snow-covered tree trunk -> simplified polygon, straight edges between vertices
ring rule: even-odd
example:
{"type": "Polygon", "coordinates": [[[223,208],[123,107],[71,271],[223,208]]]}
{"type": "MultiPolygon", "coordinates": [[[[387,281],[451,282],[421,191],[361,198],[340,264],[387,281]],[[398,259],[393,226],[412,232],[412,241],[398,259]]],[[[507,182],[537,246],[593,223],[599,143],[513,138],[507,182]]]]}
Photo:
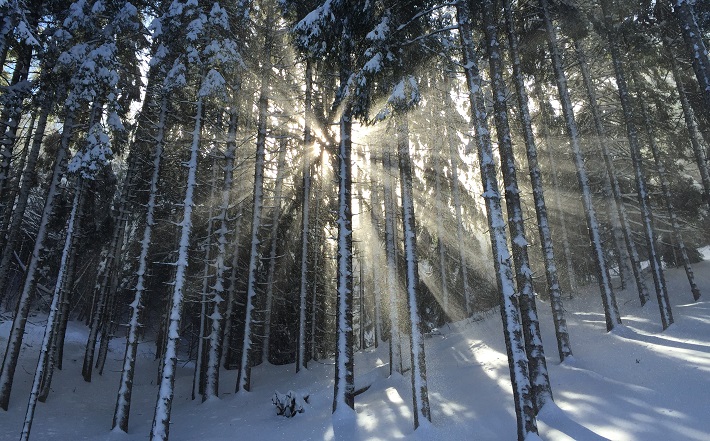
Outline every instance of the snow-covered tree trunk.
{"type": "Polygon", "coordinates": [[[282,134],[279,143],[279,150],[277,164],[276,182],[274,191],[271,221],[271,228],[269,254],[269,262],[267,271],[266,294],[265,305],[263,319],[263,339],[261,357],[261,361],[268,363],[270,350],[271,334],[271,323],[272,309],[274,298],[274,287],[276,271],[278,239],[279,224],[281,215],[281,202],[286,154],[288,145],[286,135],[282,134]]]}
{"type": "Polygon", "coordinates": [[[409,148],[409,132],[407,115],[397,113],[395,117],[400,175],[400,186],[402,202],[402,214],[406,276],[407,303],[411,328],[410,347],[414,426],[415,430],[425,419],[431,421],[431,415],[428,394],[424,340],[424,331],[419,312],[419,278],[414,203],[411,163],[409,148]]]}
{"type": "Polygon", "coordinates": [[[7,411],[15,372],[24,335],[24,331],[35,289],[37,272],[48,231],[48,225],[54,206],[55,197],[59,189],[59,183],[62,176],[62,172],[67,155],[74,126],[74,116],[72,110],[68,110],[64,122],[64,127],[60,144],[56,154],[52,178],[47,193],[40,223],[30,261],[26,268],[23,286],[19,298],[15,316],[11,328],[0,374],[0,408],[7,411]]]}
{"type": "Polygon", "coordinates": [[[444,312],[448,319],[453,318],[450,304],[447,273],[448,267],[446,256],[446,248],[443,238],[444,231],[443,218],[444,204],[442,192],[442,176],[441,159],[438,152],[434,152],[435,183],[435,212],[436,222],[437,250],[439,261],[439,269],[444,312]]]}
{"type": "Polygon", "coordinates": [[[522,73],[517,33],[514,27],[515,22],[511,0],[504,0],[504,10],[508,41],[518,104],[518,114],[523,133],[530,177],[537,219],[538,228],[545,266],[547,282],[559,356],[561,361],[572,355],[562,299],[562,294],[555,259],[547,209],[545,200],[541,173],[539,168],[537,149],[533,132],[524,77],[522,73]]]}
{"type": "Polygon", "coordinates": [[[503,76],[502,56],[497,29],[494,0],[483,0],[483,20],[490,71],[493,100],[494,117],[505,190],[505,197],[510,233],[514,267],[519,295],[518,300],[524,337],[534,404],[536,413],[548,402],[552,401],[552,395],[539,326],[532,275],[527,248],[528,244],[525,231],[520,193],[517,181],[517,174],[508,117],[507,102],[508,91],[503,76]]]}
{"type": "Polygon", "coordinates": [[[232,256],[230,274],[228,279],[229,283],[227,291],[227,304],[225,312],[223,332],[222,336],[221,365],[226,369],[232,369],[233,367],[231,360],[234,349],[232,342],[232,334],[234,326],[234,307],[236,302],[237,280],[237,276],[239,264],[239,258],[241,250],[241,231],[244,203],[243,201],[238,204],[237,212],[234,221],[233,239],[231,244],[232,256]]]}
{"type": "Polygon", "coordinates": [[[193,379],[191,397],[194,400],[197,394],[202,396],[204,392],[204,385],[205,379],[204,375],[207,323],[208,297],[211,263],[213,227],[214,223],[213,211],[217,182],[217,158],[213,155],[212,162],[212,174],[209,185],[210,190],[208,202],[209,206],[207,216],[207,229],[205,241],[205,252],[203,264],[202,285],[200,293],[200,317],[198,333],[198,341],[196,355],[195,368],[193,374],[193,379]]]}
{"type": "Polygon", "coordinates": [[[226,257],[227,235],[229,228],[229,221],[228,214],[233,184],[234,165],[237,147],[236,141],[237,119],[238,115],[235,109],[230,109],[229,114],[230,119],[228,126],[227,146],[224,156],[225,160],[220,212],[217,218],[220,222],[217,241],[217,253],[215,261],[215,283],[212,289],[212,295],[211,304],[213,309],[210,318],[211,328],[209,338],[209,346],[206,367],[206,375],[203,402],[218,395],[220,358],[221,350],[221,341],[220,334],[222,323],[221,305],[224,300],[224,274],[227,268],[225,261],[226,257]]]}
{"type": "Polygon", "coordinates": [[[196,183],[197,160],[201,137],[203,105],[203,96],[198,94],[195,117],[195,123],[190,150],[190,158],[187,164],[188,173],[185,193],[183,218],[180,224],[181,228],[177,262],[175,266],[175,277],[173,285],[173,292],[169,301],[169,315],[165,348],[161,362],[160,386],[152,426],[150,440],[168,441],[171,407],[174,393],[175,371],[177,363],[177,349],[186,275],[192,218],[194,203],[193,197],[196,183]]]}
{"type": "MultiPolygon", "coordinates": [[[[365,254],[364,246],[361,245],[358,250],[358,296],[359,300],[358,305],[358,318],[359,322],[358,337],[359,342],[358,346],[360,351],[365,350],[366,343],[365,339],[366,329],[365,280],[365,254]]],[[[362,184],[357,186],[358,211],[360,230],[364,236],[364,219],[363,221],[364,210],[362,184]]],[[[364,182],[361,170],[357,170],[360,172],[358,176],[359,182],[364,182]]],[[[364,244],[362,238],[359,243],[364,244]]]]}
{"type": "Polygon", "coordinates": [[[640,260],[627,212],[624,204],[620,187],[615,169],[608,146],[608,138],[601,116],[587,61],[580,42],[575,41],[575,49],[594,122],[598,141],[598,146],[605,165],[605,174],[613,199],[608,200],[609,207],[616,209],[617,218],[621,226],[623,237],[631,264],[635,282],[642,306],[649,298],[648,289],[642,274],[640,260]]]}
{"type": "Polygon", "coordinates": [[[688,51],[691,57],[692,63],[705,104],[706,111],[710,113],[710,61],[707,47],[703,38],[703,33],[698,24],[693,0],[673,0],[673,9],[675,14],[678,19],[684,40],[688,51]]]}
{"type": "MultiPolygon", "coordinates": [[[[236,389],[237,393],[241,390],[250,391],[250,386],[251,369],[253,362],[252,346],[255,335],[254,311],[257,292],[257,282],[260,244],[259,231],[261,224],[264,199],[264,177],[268,108],[269,73],[263,67],[261,81],[261,87],[258,105],[258,113],[255,168],[254,177],[253,206],[251,228],[251,245],[249,254],[246,307],[241,357],[236,389]]],[[[266,53],[263,64],[270,66],[270,38],[267,34],[266,53]]]]}
{"type": "Polygon", "coordinates": [[[4,299],[6,285],[13,255],[18,242],[21,236],[21,227],[31,190],[34,184],[37,171],[37,164],[47,124],[48,117],[54,105],[54,98],[45,98],[38,121],[31,147],[27,157],[25,170],[22,175],[18,196],[14,207],[12,211],[12,219],[7,232],[7,239],[1,253],[0,260],[0,300],[4,299]]]}
{"type": "Polygon", "coordinates": [[[312,61],[306,60],[305,79],[304,126],[302,178],[303,184],[301,227],[301,249],[299,299],[298,344],[296,356],[296,372],[307,368],[306,349],[307,309],[308,287],[308,260],[309,240],[311,224],[310,217],[311,181],[311,164],[312,144],[311,121],[313,82],[312,61]]]}
{"type": "Polygon", "coordinates": [[[482,182],[495,270],[501,301],[500,305],[516,414],[518,440],[523,441],[529,433],[537,433],[537,426],[530,382],[528,364],[517,302],[514,277],[507,244],[506,225],[502,209],[490,134],[487,124],[485,106],[471,26],[470,12],[467,3],[461,2],[456,5],[457,19],[469,100],[473,130],[469,135],[476,140],[482,182]]]}
{"type": "Polygon", "coordinates": [[[146,217],[138,260],[138,269],[133,302],[129,305],[131,312],[128,324],[126,343],[126,347],[113,419],[112,428],[127,432],[129,419],[136,360],[140,323],[140,315],[143,308],[143,297],[145,290],[146,273],[148,263],[147,259],[152,239],[152,233],[155,222],[154,215],[156,204],[160,166],[164,147],[165,123],[168,99],[166,94],[162,95],[158,123],[156,129],[151,178],[149,189],[148,201],[146,207],[146,217]]]}
{"type": "MultiPolygon", "coordinates": [[[[335,371],[333,413],[347,407],[354,408],[354,371],[353,348],[353,275],[352,252],[352,211],[351,202],[352,168],[351,152],[352,146],[352,111],[350,105],[346,104],[340,119],[340,141],[338,149],[338,191],[337,276],[336,325],[335,371]]],[[[341,66],[342,70],[340,76],[343,88],[349,80],[349,66],[341,66]]]]}
{"type": "Polygon", "coordinates": [[[672,73],[681,105],[691,144],[696,162],[698,166],[702,184],[704,201],[710,208],[710,170],[708,169],[707,156],[700,142],[701,136],[692,106],[690,104],[687,95],[686,90],[681,78],[678,63],[667,39],[664,38],[664,44],[666,47],[667,58],[671,60],[672,73]]]}
{"type": "Polygon", "coordinates": [[[397,267],[395,233],[396,224],[395,219],[396,213],[393,195],[393,163],[390,148],[386,147],[383,157],[384,191],[385,225],[385,240],[387,267],[387,282],[390,325],[390,376],[393,369],[400,373],[404,372],[403,367],[399,310],[399,281],[397,267]]]}
{"type": "Polygon", "coordinates": [[[580,144],[579,133],[570,96],[567,85],[567,79],[563,69],[562,59],[557,39],[556,32],[549,13],[548,0],[540,0],[542,15],[545,24],[548,46],[551,56],[560,100],[572,151],[579,187],[582,193],[582,198],[592,251],[596,266],[596,271],[602,299],[607,331],[612,330],[616,325],[621,324],[621,318],[619,314],[615,294],[612,287],[600,232],[600,228],[593,204],[589,180],[580,144]]]}
{"type": "Polygon", "coordinates": [[[660,310],[662,325],[664,330],[673,323],[673,319],[660,257],[658,253],[651,209],[649,200],[645,174],[643,168],[640,147],[636,125],[634,121],[635,115],[629,94],[625,71],[621,59],[618,33],[612,28],[614,25],[612,19],[609,0],[601,0],[601,5],[607,30],[606,37],[615,75],[619,97],[626,125],[627,135],[637,189],[637,197],[641,214],[641,220],[646,240],[650,266],[654,281],[656,294],[660,310]]]}
{"type": "Polygon", "coordinates": [[[664,199],[669,216],[673,236],[679,249],[687,279],[691,289],[691,293],[695,301],[699,300],[701,293],[695,281],[694,273],[689,258],[686,246],[682,236],[680,223],[676,214],[673,202],[673,196],[670,190],[670,184],[667,177],[665,166],[660,156],[660,151],[655,137],[651,120],[644,102],[644,95],[638,90],[639,84],[637,79],[636,84],[637,97],[643,122],[648,140],[648,145],[651,149],[652,154],[659,178],[664,199]]]}
{"type": "Polygon", "coordinates": [[[60,261],[59,269],[42,342],[38,361],[30,393],[29,401],[21,434],[20,441],[28,441],[42,381],[45,375],[44,370],[47,364],[49,364],[48,368],[51,369],[52,362],[50,354],[50,345],[56,331],[56,320],[62,288],[62,284],[70,253],[71,253],[76,221],[81,203],[82,194],[85,190],[83,180],[80,176],[77,183],[70,216],[67,225],[66,235],[60,261]]]}
{"type": "MultiPolygon", "coordinates": [[[[461,197],[461,193],[458,168],[459,152],[458,148],[459,142],[454,131],[451,127],[446,127],[446,135],[449,148],[451,179],[450,183],[455,213],[456,227],[457,249],[459,259],[460,273],[462,280],[463,295],[465,305],[466,317],[470,317],[472,313],[472,307],[473,297],[469,283],[468,276],[468,265],[466,255],[461,197]]],[[[444,99],[448,106],[454,106],[447,88],[444,99]]],[[[451,83],[447,79],[447,84],[451,83]]]]}

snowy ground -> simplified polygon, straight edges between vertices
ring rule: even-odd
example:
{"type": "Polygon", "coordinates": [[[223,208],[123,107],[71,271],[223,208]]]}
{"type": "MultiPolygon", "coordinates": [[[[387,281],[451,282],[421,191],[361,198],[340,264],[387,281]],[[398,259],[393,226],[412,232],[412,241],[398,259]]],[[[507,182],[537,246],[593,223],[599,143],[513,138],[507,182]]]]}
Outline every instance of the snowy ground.
{"type": "MultiPolygon", "coordinates": [[[[333,364],[310,363],[309,370],[296,375],[293,366],[259,366],[252,373],[253,392],[234,394],[235,371],[222,371],[220,400],[204,403],[190,400],[192,370],[188,365],[179,370],[170,433],[170,440],[349,440],[514,440],[516,432],[512,396],[499,316],[492,311],[481,321],[455,323],[427,341],[427,363],[433,425],[413,432],[411,418],[411,391],[408,378],[396,375],[387,379],[387,348],[356,355],[356,385],[373,384],[367,391],[356,397],[356,413],[353,418],[331,418],[331,412],[333,364]],[[270,399],[275,391],[295,390],[311,394],[305,412],[289,419],[276,415],[270,399]]],[[[540,436],[543,440],[598,440],[606,438],[621,441],[709,440],[710,434],[710,261],[695,265],[696,276],[704,298],[693,304],[683,270],[675,269],[666,272],[676,323],[662,333],[655,298],[642,309],[633,290],[617,293],[625,328],[607,334],[597,289],[592,286],[565,303],[575,360],[559,364],[548,303],[538,303],[556,407],[544,408],[539,418],[540,436]]],[[[104,376],[95,375],[93,383],[84,383],[80,372],[87,329],[81,323],[71,323],[67,337],[65,368],[55,374],[52,392],[47,402],[38,404],[32,432],[33,440],[147,440],[156,396],[157,363],[152,358],[153,343],[142,345],[133,397],[129,434],[109,433],[122,361],[123,341],[115,340],[104,376]]],[[[40,317],[30,320],[8,413],[0,411],[0,440],[19,438],[43,325],[40,317]]],[[[10,322],[0,323],[0,347],[5,348],[10,322]]]]}

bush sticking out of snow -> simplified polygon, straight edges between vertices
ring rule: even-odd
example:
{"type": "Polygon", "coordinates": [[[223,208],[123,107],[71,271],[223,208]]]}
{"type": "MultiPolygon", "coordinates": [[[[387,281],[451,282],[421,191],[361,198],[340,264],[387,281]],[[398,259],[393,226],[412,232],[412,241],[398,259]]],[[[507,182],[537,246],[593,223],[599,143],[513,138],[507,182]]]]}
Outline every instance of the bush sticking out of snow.
{"type": "Polygon", "coordinates": [[[304,404],[308,403],[309,395],[300,394],[293,391],[289,391],[285,394],[281,394],[277,390],[272,398],[272,402],[276,407],[277,411],[277,415],[282,415],[288,418],[294,417],[297,413],[304,413],[304,404]]]}

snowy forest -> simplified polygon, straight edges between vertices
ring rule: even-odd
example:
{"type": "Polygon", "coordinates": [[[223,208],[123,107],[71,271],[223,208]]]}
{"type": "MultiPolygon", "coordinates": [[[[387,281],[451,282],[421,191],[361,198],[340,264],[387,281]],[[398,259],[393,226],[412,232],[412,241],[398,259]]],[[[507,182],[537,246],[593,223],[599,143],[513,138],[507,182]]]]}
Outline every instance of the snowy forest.
{"type": "Polygon", "coordinates": [[[131,0],[0,0],[0,351],[0,438],[32,439],[232,439],[242,431],[244,439],[349,440],[403,439],[634,440],[706,439],[710,356],[710,270],[702,248],[710,242],[710,2],[699,0],[131,0]],[[595,421],[584,392],[565,392],[565,386],[588,385],[605,399],[645,376],[633,370],[652,362],[653,380],[628,404],[610,404],[615,420],[595,421]],[[619,435],[649,391],[664,384],[664,400],[682,400],[696,408],[672,424],[643,433],[662,417],[650,413],[619,435]],[[685,367],[693,367],[698,383],[679,386],[685,367]],[[609,362],[620,377],[608,381],[600,374],[609,362]],[[499,355],[483,363],[479,344],[499,355]],[[451,394],[475,404],[454,403],[451,394]]]}

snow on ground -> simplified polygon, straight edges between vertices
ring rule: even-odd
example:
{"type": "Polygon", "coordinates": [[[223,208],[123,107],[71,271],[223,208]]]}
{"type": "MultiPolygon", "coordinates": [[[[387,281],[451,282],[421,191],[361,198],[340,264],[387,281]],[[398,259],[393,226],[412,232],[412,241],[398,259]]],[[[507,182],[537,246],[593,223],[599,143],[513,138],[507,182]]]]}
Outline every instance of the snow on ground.
{"type": "MultiPolygon", "coordinates": [[[[478,321],[463,321],[441,328],[441,334],[427,340],[427,364],[433,423],[413,432],[410,377],[396,374],[388,378],[387,348],[356,354],[356,388],[371,383],[371,388],[356,397],[356,410],[331,417],[333,364],[311,362],[308,370],[295,375],[294,366],[257,366],[252,373],[252,392],[234,394],[236,371],[223,371],[220,381],[221,399],[204,403],[190,400],[192,365],[179,364],[170,435],[170,440],[350,440],[514,440],[516,432],[512,395],[499,315],[493,310],[478,321]],[[289,419],[277,415],[270,399],[275,391],[285,393],[291,390],[311,395],[305,412],[289,419]]],[[[617,294],[625,327],[607,334],[597,287],[589,286],[565,302],[574,360],[559,364],[548,302],[538,303],[551,381],[556,404],[543,409],[539,417],[541,440],[602,440],[633,441],[710,440],[710,261],[695,265],[696,276],[704,297],[694,304],[682,268],[666,271],[676,323],[662,333],[655,298],[642,309],[634,291],[629,289],[617,294]]],[[[141,345],[128,434],[109,432],[119,380],[124,341],[114,340],[103,377],[95,374],[92,384],[84,382],[80,373],[87,330],[81,323],[72,322],[68,331],[64,371],[56,371],[48,402],[38,404],[31,437],[35,440],[147,440],[157,393],[157,368],[152,341],[141,345]]],[[[0,411],[0,441],[19,437],[44,324],[39,316],[30,320],[8,413],[0,411]]],[[[10,325],[7,313],[0,324],[0,347],[5,348],[10,325]]]]}

